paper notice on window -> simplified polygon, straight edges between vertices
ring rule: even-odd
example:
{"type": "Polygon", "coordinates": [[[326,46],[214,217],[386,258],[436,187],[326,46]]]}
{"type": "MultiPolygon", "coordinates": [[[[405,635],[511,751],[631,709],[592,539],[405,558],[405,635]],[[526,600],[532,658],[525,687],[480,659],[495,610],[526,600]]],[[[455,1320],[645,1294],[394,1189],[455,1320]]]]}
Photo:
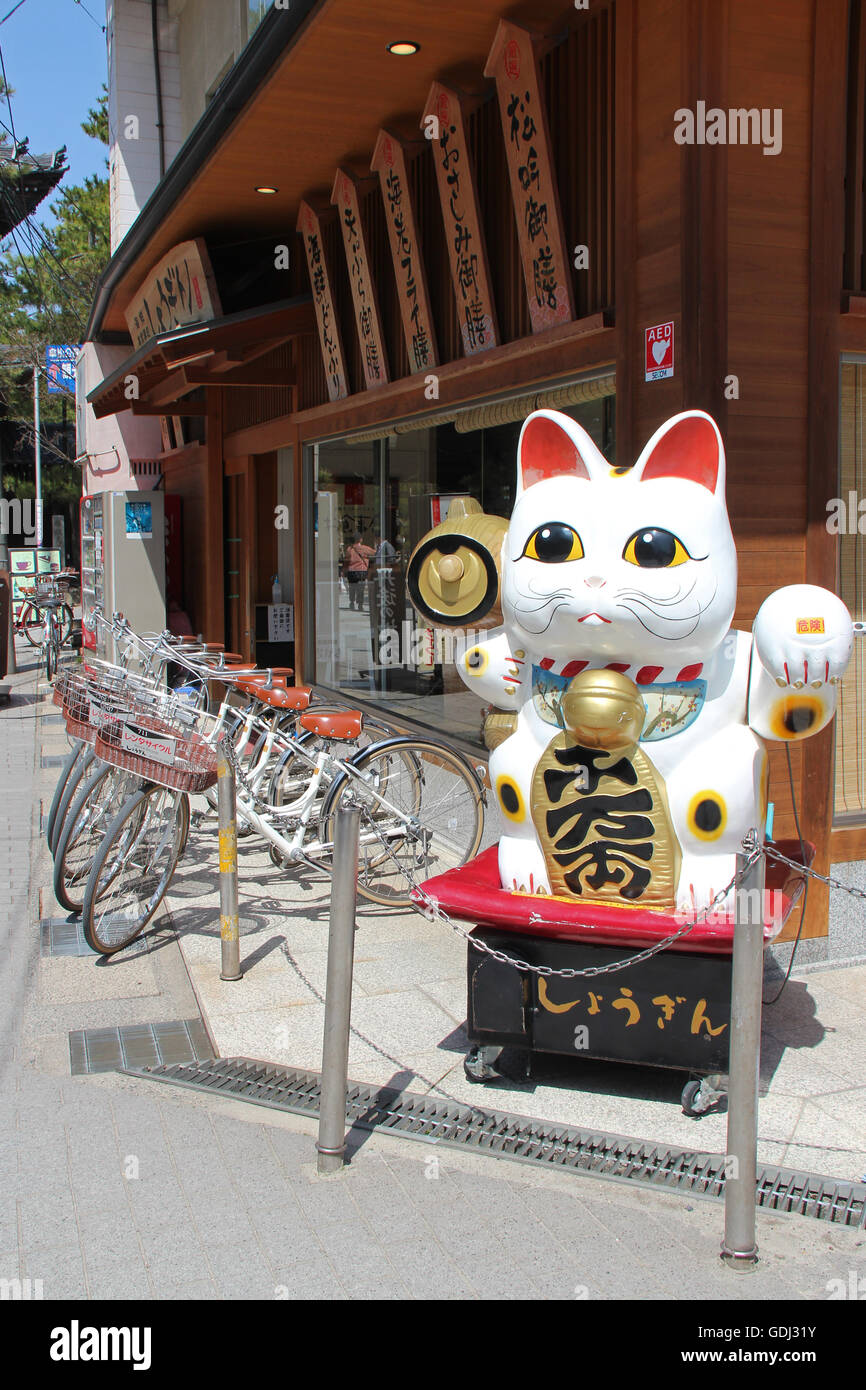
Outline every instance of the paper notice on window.
{"type": "Polygon", "coordinates": [[[273,643],[294,641],[294,606],[287,604],[280,605],[268,605],[268,640],[273,643]]]}

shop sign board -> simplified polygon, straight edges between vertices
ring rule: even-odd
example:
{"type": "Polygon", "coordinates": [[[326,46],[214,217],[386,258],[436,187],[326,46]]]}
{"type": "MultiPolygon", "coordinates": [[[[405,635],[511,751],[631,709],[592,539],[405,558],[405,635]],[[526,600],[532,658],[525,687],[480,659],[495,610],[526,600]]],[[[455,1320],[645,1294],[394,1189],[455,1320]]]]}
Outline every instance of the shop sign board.
{"type": "Polygon", "coordinates": [[[196,238],[173,247],[149,274],[132,299],[125,312],[126,322],[135,348],[139,348],[151,339],[190,324],[208,321],[220,316],[221,310],[218,292],[204,238],[196,238]]]}
{"type": "Polygon", "coordinates": [[[670,321],[645,329],[645,380],[648,382],[673,377],[674,373],[674,321],[670,321]]]}
{"type": "Polygon", "coordinates": [[[357,182],[354,176],[344,169],[338,168],[330,200],[337,206],[343,238],[361,353],[365,384],[367,390],[387,383],[389,379],[383,333],[362,220],[357,182]]]}
{"type": "Polygon", "coordinates": [[[47,390],[49,394],[64,393],[75,396],[76,386],[76,367],[80,346],[72,344],[48,345],[45,350],[46,358],[47,390]]]}
{"type": "Polygon", "coordinates": [[[409,362],[410,374],[429,370],[437,364],[437,353],[424,264],[420,251],[404,147],[395,137],[385,130],[380,129],[370,168],[379,175],[409,362]]]}
{"type": "Polygon", "coordinates": [[[532,33],[505,20],[500,22],[484,71],[496,84],[532,332],[536,333],[573,320],[575,312],[571,276],[571,263],[566,247],[556,182],[553,170],[546,113],[541,91],[532,33]]]}
{"type": "Polygon", "coordinates": [[[306,254],[322,356],[330,402],[348,396],[347,376],[342,340],[334,304],[332,285],[321,228],[319,215],[307,201],[300,201],[297,228],[302,237],[306,254]]]}
{"type": "Polygon", "coordinates": [[[490,276],[474,175],[460,95],[434,81],[427,98],[421,121],[422,130],[433,132],[432,144],[438,188],[464,355],[471,356],[497,346],[498,334],[490,276]]]}

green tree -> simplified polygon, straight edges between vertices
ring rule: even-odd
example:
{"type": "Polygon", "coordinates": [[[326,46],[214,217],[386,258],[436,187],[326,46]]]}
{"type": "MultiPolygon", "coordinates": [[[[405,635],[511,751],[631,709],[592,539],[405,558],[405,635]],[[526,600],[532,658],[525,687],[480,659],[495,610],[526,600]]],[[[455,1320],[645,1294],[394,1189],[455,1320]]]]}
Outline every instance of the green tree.
{"type": "MultiPolygon", "coordinates": [[[[71,465],[74,442],[68,449],[56,428],[73,401],[45,390],[45,347],[50,344],[79,344],[83,337],[97,282],[110,256],[109,180],[107,176],[92,175],[79,184],[60,188],[56,199],[49,205],[54,219],[50,224],[30,216],[5,242],[0,255],[0,352],[6,362],[37,364],[43,387],[41,394],[43,459],[46,466],[44,485],[46,500],[66,500],[80,491],[78,471],[61,467],[64,461],[71,465]]],[[[17,426],[25,448],[33,443],[32,369],[0,365],[0,414],[17,426]]],[[[82,124],[83,132],[107,146],[109,140],[106,87],[82,124]]],[[[17,491],[27,485],[4,472],[3,491],[17,491]]]]}

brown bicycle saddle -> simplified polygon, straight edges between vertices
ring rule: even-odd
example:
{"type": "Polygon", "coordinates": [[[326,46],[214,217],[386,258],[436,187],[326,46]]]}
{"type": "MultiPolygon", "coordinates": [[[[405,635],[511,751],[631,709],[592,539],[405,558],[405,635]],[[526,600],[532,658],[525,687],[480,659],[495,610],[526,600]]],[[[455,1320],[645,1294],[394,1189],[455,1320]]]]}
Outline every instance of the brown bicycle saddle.
{"type": "Polygon", "coordinates": [[[303,728],[325,738],[331,738],[348,741],[357,737],[363,728],[363,716],[361,711],[349,711],[337,713],[323,713],[309,712],[301,716],[300,723],[303,728]]]}

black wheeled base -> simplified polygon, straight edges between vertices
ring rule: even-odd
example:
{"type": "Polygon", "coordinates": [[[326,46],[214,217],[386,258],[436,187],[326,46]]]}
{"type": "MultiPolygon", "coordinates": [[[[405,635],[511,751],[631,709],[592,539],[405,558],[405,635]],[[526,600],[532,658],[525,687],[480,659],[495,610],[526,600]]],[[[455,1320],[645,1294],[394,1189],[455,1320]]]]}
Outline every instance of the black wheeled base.
{"type": "MultiPolygon", "coordinates": [[[[493,1065],[501,1048],[509,1045],[540,1053],[583,1057],[685,1070],[709,1080],[686,1085],[682,1101],[687,1113],[701,1113],[721,1097],[728,1060],[731,989],[730,956],[666,952],[609,974],[569,977],[541,975],[494,958],[470,945],[468,949],[468,1035],[473,1045],[464,1067],[471,1080],[488,1081],[498,1076],[493,1065]]],[[[472,940],[526,963],[559,971],[605,966],[637,953],[636,949],[563,941],[478,927],[472,932],[472,940]]]]}

